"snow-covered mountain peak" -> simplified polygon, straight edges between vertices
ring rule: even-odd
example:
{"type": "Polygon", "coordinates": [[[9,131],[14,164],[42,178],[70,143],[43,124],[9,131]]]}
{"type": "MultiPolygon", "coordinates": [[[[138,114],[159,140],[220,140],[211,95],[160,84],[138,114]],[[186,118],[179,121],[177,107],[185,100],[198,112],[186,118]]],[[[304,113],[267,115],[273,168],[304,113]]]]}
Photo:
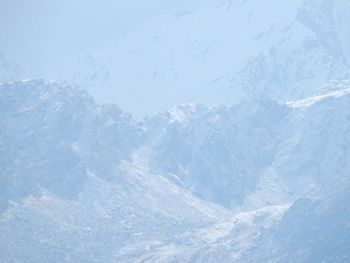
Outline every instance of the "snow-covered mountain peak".
{"type": "MultiPolygon", "coordinates": [[[[329,7],[319,8],[320,4],[316,2],[300,1],[278,2],[271,0],[263,3],[255,0],[227,3],[213,7],[200,9],[182,16],[163,16],[136,31],[109,43],[95,50],[85,51],[43,69],[37,76],[58,80],[68,81],[86,87],[98,102],[115,102],[124,110],[144,116],[151,112],[168,109],[176,105],[193,102],[199,102],[209,105],[236,104],[246,97],[265,94],[282,102],[308,97],[330,79],[346,79],[349,71],[346,61],[345,27],[343,15],[335,11],[329,15],[329,7]]],[[[332,4],[331,10],[337,10],[332,4]]]]}
{"type": "MultiPolygon", "coordinates": [[[[258,262],[348,262],[350,257],[349,203],[350,199],[350,119],[349,20],[350,2],[343,0],[299,0],[291,1],[231,0],[211,7],[159,17],[135,30],[94,50],[86,50],[49,66],[36,75],[41,78],[0,83],[0,261],[11,262],[258,262]]],[[[0,82],[2,71],[0,58],[0,82]]]]}
{"type": "Polygon", "coordinates": [[[196,118],[194,117],[202,116],[208,112],[209,110],[207,107],[202,104],[194,103],[188,103],[190,104],[185,104],[178,106],[173,107],[173,108],[166,112],[169,114],[171,120],[175,121],[179,123],[185,123],[191,121],[191,119],[196,118]]]}
{"type": "MultiPolygon", "coordinates": [[[[266,255],[265,249],[254,249],[260,241],[267,248],[280,238],[280,233],[287,231],[289,241],[299,237],[296,229],[295,235],[288,232],[288,226],[307,220],[303,213],[327,215],[339,204],[344,208],[348,197],[346,183],[338,195],[329,183],[340,177],[347,182],[346,174],[350,171],[349,136],[350,97],[348,82],[335,82],[321,94],[290,104],[277,103],[268,98],[252,98],[235,106],[208,107],[198,104],[182,105],[139,119],[121,111],[116,105],[98,105],[86,92],[70,86],[43,80],[27,80],[0,85],[0,164],[2,168],[0,193],[0,234],[6,238],[0,238],[0,259],[6,262],[10,258],[40,258],[44,250],[47,261],[71,257],[76,262],[89,261],[92,257],[98,261],[152,260],[159,261],[175,256],[183,261],[203,261],[203,256],[215,260],[224,256],[238,262],[261,262],[250,257],[266,255]],[[316,198],[306,199],[308,192],[325,184],[326,194],[315,193],[316,198]],[[79,250],[72,252],[67,248],[79,246],[79,250]],[[17,244],[15,251],[10,244],[17,244]]],[[[323,224],[314,217],[313,221],[318,227],[323,224]]],[[[285,255],[284,251],[277,249],[275,255],[285,255]]],[[[306,233],[313,233],[311,228],[307,228],[306,233]]],[[[314,246],[308,246],[313,252],[314,246]]]]}
{"type": "Polygon", "coordinates": [[[324,90],[318,94],[315,95],[306,99],[298,100],[299,101],[288,102],[287,105],[293,108],[300,108],[312,106],[312,105],[329,98],[335,98],[350,94],[350,81],[343,81],[336,84],[336,88],[332,88],[324,90]]]}

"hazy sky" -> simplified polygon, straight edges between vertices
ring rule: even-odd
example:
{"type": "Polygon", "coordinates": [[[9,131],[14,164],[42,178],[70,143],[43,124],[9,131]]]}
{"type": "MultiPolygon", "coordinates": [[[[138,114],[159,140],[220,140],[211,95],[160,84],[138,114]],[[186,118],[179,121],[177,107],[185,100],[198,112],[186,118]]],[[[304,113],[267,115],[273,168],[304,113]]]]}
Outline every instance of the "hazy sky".
{"type": "Polygon", "coordinates": [[[26,71],[49,63],[63,56],[69,55],[83,48],[92,48],[130,31],[135,27],[159,15],[198,8],[217,3],[223,0],[123,0],[0,0],[0,52],[9,60],[19,63],[26,71]]]}

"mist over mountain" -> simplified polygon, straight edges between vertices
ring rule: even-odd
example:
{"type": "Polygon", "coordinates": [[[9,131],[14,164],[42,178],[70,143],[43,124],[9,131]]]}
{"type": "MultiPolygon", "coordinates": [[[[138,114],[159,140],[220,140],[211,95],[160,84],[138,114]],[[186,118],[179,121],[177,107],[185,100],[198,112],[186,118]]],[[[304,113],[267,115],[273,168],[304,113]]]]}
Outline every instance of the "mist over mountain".
{"type": "Polygon", "coordinates": [[[7,82],[16,80],[21,79],[22,75],[22,71],[19,65],[18,65],[7,60],[4,56],[0,54],[0,82],[7,82]]]}
{"type": "MultiPolygon", "coordinates": [[[[175,256],[180,261],[202,261],[209,246],[211,252],[210,261],[216,261],[223,257],[235,258],[240,262],[254,255],[251,249],[280,231],[291,231],[289,227],[303,227],[309,219],[304,209],[311,209],[301,201],[311,192],[325,184],[330,188],[327,199],[349,201],[343,191],[333,190],[331,183],[339,176],[346,178],[349,168],[349,150],[350,87],[348,83],[339,83],[333,91],[303,100],[282,104],[267,100],[248,102],[235,107],[210,108],[200,105],[185,105],[141,119],[134,118],[112,105],[97,105],[85,91],[42,80],[33,80],[1,85],[1,145],[3,174],[1,186],[2,228],[1,250],[2,260],[20,262],[25,258],[34,262],[38,260],[82,262],[92,260],[112,262],[122,260],[140,261],[145,257],[152,261],[169,261],[175,256]],[[288,217],[296,209],[301,209],[296,223],[289,223],[288,217]],[[264,228],[269,229],[262,242],[258,234],[264,228]],[[281,221],[281,230],[273,230],[287,210],[286,218],[281,221]],[[221,248],[225,239],[231,249],[221,248]],[[78,251],[71,251],[68,247],[75,247],[78,251]],[[289,211],[288,207],[296,201],[289,211]]],[[[294,247],[281,247],[282,256],[294,247]]],[[[338,256],[338,252],[331,250],[332,255],[338,256]]],[[[320,230],[317,234],[328,235],[320,230]]],[[[313,253],[314,247],[307,247],[313,253]]],[[[346,250],[340,249],[347,256],[346,250]]]]}
{"type": "Polygon", "coordinates": [[[237,262],[242,263],[279,262],[350,262],[349,194],[350,178],[350,130],[349,21],[350,2],[343,0],[301,0],[285,2],[246,0],[220,3],[160,17],[94,50],[86,50],[58,61],[33,74],[0,56],[0,262],[237,262]]]}
{"type": "Polygon", "coordinates": [[[349,79],[349,52],[348,45],[350,37],[347,33],[347,12],[350,8],[346,1],[325,0],[321,1],[294,1],[280,2],[272,0],[266,1],[248,0],[250,1],[232,1],[228,3],[191,12],[161,17],[122,37],[114,40],[96,49],[81,52],[44,68],[35,76],[78,84],[87,89],[98,102],[113,102],[129,112],[143,115],[159,110],[164,110],[179,104],[191,102],[205,103],[209,105],[234,104],[246,97],[257,96],[267,96],[282,102],[308,97],[332,79],[349,79]]]}

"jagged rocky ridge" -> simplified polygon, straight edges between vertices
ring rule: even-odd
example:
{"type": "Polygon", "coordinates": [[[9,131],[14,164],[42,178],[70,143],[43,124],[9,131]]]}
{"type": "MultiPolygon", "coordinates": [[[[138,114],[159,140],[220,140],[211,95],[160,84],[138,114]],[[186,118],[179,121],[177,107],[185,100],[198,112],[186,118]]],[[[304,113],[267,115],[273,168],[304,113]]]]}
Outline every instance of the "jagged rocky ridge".
{"type": "Polygon", "coordinates": [[[4,262],[92,262],[96,261],[113,262],[173,262],[215,262],[226,259],[236,262],[260,262],[261,258],[274,262],[302,262],[308,261],[345,262],[348,258],[347,239],[349,231],[346,221],[349,215],[347,207],[348,197],[350,110],[350,86],[348,82],[334,82],[323,92],[306,99],[281,104],[269,99],[249,100],[235,106],[211,107],[195,104],[178,106],[168,111],[155,113],[142,119],[126,114],[114,105],[97,105],[86,92],[73,87],[42,80],[11,82],[0,86],[1,218],[0,260],[4,262]],[[332,240],[339,245],[330,247],[332,240]]]}

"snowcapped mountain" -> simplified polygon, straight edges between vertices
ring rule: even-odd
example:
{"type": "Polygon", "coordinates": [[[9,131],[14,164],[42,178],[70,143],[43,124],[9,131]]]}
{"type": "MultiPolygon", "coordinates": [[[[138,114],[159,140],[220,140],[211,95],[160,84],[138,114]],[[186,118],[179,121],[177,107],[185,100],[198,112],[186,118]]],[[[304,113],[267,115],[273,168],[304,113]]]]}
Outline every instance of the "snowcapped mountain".
{"type": "Polygon", "coordinates": [[[93,50],[88,50],[62,60],[41,70],[37,77],[76,83],[85,88],[100,102],[114,102],[129,112],[144,115],[151,112],[190,102],[199,102],[209,105],[226,104],[230,105],[241,101],[245,97],[258,97],[262,95],[284,102],[310,96],[331,79],[349,79],[349,45],[350,37],[347,32],[349,4],[343,0],[300,0],[283,2],[272,0],[262,2],[257,0],[239,1],[232,0],[224,4],[187,13],[161,17],[133,32],[93,50]]]}
{"type": "Polygon", "coordinates": [[[292,262],[304,262],[308,259],[345,262],[348,255],[346,238],[348,211],[346,205],[349,201],[347,190],[349,172],[350,90],[349,82],[334,82],[322,92],[312,97],[283,104],[267,99],[245,101],[236,106],[208,107],[198,104],[183,105],[139,119],[125,113],[113,105],[99,105],[83,90],[49,81],[34,80],[9,83],[0,85],[0,132],[1,174],[0,261],[5,262],[102,262],[215,262],[228,259],[233,262],[260,262],[261,258],[275,262],[286,262],[287,257],[292,262]],[[326,254],[318,253],[318,244],[326,246],[330,244],[327,240],[341,242],[341,246],[330,248],[326,254]],[[334,227],[329,232],[324,226],[329,220],[334,227]],[[307,236],[301,248],[298,243],[305,232],[307,236]],[[337,221],[338,216],[342,216],[345,220],[337,221]]]}
{"type": "Polygon", "coordinates": [[[349,16],[350,2],[346,0],[303,0],[287,1],[232,0],[214,6],[158,18],[135,31],[93,50],[86,50],[42,69],[32,80],[18,80],[23,76],[17,66],[0,59],[0,262],[238,262],[242,263],[279,262],[349,262],[350,176],[350,49],[349,16]]]}
{"type": "MultiPolygon", "coordinates": [[[[183,185],[192,190],[202,198],[220,203],[233,208],[242,203],[246,195],[254,189],[261,173],[271,164],[276,150],[279,125],[283,123],[288,108],[268,100],[264,101],[248,102],[237,107],[229,107],[207,108],[203,106],[190,106],[190,111],[186,106],[176,107],[168,112],[171,121],[163,128],[161,133],[151,146],[150,166],[153,171],[173,177],[183,185]]],[[[149,122],[153,123],[156,116],[152,116],[149,122]]]]}
{"type": "Polygon", "coordinates": [[[137,121],[114,106],[97,106],[89,96],[83,91],[58,85],[52,82],[38,80],[17,82],[0,85],[1,125],[1,203],[2,211],[0,229],[1,234],[0,243],[0,261],[5,262],[12,261],[16,262],[69,261],[90,262],[94,260],[112,262],[120,255],[124,246],[139,243],[142,251],[161,244],[176,234],[180,235],[190,229],[204,227],[230,215],[229,211],[201,201],[190,193],[158,175],[150,174],[139,149],[142,130],[137,121]]]}
{"type": "Polygon", "coordinates": [[[234,107],[221,107],[207,108],[201,105],[193,105],[177,107],[167,112],[152,115],[146,122],[151,132],[157,124],[161,126],[161,133],[150,144],[150,166],[152,171],[165,175],[194,192],[203,199],[213,201],[234,209],[243,205],[249,208],[271,204],[277,205],[294,199],[309,190],[309,187],[317,185],[331,174],[338,174],[350,160],[346,147],[350,144],[348,137],[350,106],[349,95],[349,82],[335,82],[327,88],[327,92],[304,100],[300,100],[284,104],[279,104],[267,99],[248,101],[234,107]],[[165,115],[170,121],[164,123],[165,115]]]}

